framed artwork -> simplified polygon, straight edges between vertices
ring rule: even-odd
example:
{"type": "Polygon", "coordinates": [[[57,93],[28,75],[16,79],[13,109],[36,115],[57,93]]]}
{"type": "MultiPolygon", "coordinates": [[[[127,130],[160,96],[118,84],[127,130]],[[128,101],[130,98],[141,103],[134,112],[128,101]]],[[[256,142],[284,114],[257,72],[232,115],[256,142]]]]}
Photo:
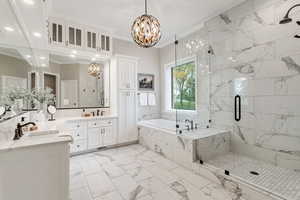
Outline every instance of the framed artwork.
{"type": "Polygon", "coordinates": [[[143,74],[139,73],[138,76],[138,89],[141,90],[149,90],[153,91],[154,89],[154,78],[155,78],[153,74],[143,74]]]}

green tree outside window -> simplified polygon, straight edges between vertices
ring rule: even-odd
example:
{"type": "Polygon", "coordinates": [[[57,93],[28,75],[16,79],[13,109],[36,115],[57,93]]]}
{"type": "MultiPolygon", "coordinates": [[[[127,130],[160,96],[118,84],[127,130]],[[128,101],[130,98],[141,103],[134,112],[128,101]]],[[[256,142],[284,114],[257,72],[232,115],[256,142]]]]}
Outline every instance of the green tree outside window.
{"type": "Polygon", "coordinates": [[[195,62],[193,61],[194,62],[189,62],[172,68],[171,72],[172,78],[172,107],[173,109],[184,110],[195,110],[196,108],[196,93],[195,72],[195,62]]]}

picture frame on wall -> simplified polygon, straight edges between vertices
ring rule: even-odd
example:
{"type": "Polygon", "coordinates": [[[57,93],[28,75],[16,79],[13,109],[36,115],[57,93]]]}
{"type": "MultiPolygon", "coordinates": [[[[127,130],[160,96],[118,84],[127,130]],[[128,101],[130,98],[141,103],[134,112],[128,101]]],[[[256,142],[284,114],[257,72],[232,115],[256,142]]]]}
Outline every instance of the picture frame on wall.
{"type": "Polygon", "coordinates": [[[154,91],[154,84],[155,76],[152,74],[147,74],[139,73],[138,76],[138,88],[139,90],[154,91]]]}

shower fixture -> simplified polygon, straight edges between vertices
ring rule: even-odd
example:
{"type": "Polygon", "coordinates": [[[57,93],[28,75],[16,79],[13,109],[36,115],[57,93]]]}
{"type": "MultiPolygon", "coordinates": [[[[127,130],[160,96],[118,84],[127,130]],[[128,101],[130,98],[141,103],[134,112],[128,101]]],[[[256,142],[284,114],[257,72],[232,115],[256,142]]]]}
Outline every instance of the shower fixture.
{"type": "MultiPolygon", "coordinates": [[[[294,9],[296,7],[300,6],[300,4],[296,4],[290,8],[287,12],[285,16],[283,18],[279,23],[280,24],[286,24],[292,22],[292,18],[289,17],[289,15],[292,9],[294,9]]],[[[300,39],[300,34],[299,36],[298,34],[293,37],[299,39],[300,39]]],[[[296,25],[300,25],[300,21],[295,22],[298,24],[296,25]]]]}
{"type": "MultiPolygon", "coordinates": [[[[292,18],[289,17],[289,15],[292,9],[294,9],[296,7],[300,6],[300,4],[295,4],[297,5],[292,6],[287,12],[283,19],[278,23],[281,24],[286,24],[292,22],[292,18]]],[[[299,24],[298,21],[297,24],[299,24]]]]}

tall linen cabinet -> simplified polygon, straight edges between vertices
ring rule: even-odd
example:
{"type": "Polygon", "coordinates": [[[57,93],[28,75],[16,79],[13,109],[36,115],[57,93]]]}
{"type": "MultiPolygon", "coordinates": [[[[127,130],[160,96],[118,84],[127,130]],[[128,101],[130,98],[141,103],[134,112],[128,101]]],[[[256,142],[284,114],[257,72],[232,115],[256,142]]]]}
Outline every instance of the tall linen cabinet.
{"type": "Polygon", "coordinates": [[[133,142],[138,140],[137,121],[137,75],[138,59],[134,57],[125,56],[121,55],[117,55],[112,59],[111,68],[112,77],[111,82],[112,90],[111,95],[112,109],[113,113],[118,114],[118,143],[124,143],[133,142]]]}

